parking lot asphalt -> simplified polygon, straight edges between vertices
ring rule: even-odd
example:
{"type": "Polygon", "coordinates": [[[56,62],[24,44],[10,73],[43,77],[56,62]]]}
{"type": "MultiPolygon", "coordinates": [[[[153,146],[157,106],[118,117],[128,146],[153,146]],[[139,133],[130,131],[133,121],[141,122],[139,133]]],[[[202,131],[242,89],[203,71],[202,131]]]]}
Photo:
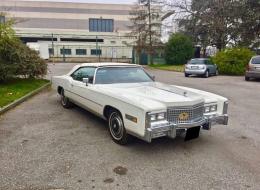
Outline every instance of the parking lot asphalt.
{"type": "MultiPolygon", "coordinates": [[[[200,138],[185,143],[182,136],[173,140],[165,138],[156,139],[150,144],[134,138],[128,146],[119,146],[111,140],[106,126],[106,122],[86,111],[77,107],[69,110],[63,109],[59,102],[59,97],[55,90],[47,90],[18,106],[0,117],[0,190],[52,190],[125,189],[153,189],[157,190],[188,189],[260,189],[260,81],[245,82],[243,77],[234,77],[222,76],[207,78],[191,77],[186,79],[182,73],[154,70],[147,69],[149,73],[156,76],[157,81],[196,88],[219,94],[229,98],[230,102],[229,109],[230,121],[228,126],[216,126],[210,131],[202,131],[200,138]]],[[[67,73],[76,64],[60,63],[55,65],[49,64],[49,76],[67,73]]]]}

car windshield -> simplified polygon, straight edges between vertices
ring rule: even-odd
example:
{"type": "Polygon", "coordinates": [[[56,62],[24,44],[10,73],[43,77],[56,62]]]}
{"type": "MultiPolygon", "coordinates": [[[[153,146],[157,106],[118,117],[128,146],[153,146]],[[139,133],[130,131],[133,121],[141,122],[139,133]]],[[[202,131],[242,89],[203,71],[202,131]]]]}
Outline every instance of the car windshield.
{"type": "Polygon", "coordinates": [[[151,82],[153,81],[151,78],[142,68],[138,67],[105,67],[103,68],[99,68],[96,73],[95,84],[105,84],[124,83],[132,83],[147,82],[151,82]]]}
{"type": "Polygon", "coordinates": [[[256,57],[252,58],[252,59],[251,63],[254,64],[260,64],[260,57],[256,57]]]}
{"type": "Polygon", "coordinates": [[[207,60],[197,59],[192,59],[194,60],[189,60],[191,61],[187,64],[198,65],[205,64],[205,61],[207,60]]]}

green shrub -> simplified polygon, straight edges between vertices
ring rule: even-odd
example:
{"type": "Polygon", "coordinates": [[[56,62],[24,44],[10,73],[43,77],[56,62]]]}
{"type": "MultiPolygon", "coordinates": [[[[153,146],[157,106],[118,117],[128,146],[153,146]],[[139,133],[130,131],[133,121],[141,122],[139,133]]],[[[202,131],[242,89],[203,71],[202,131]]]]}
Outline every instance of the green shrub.
{"type": "Polygon", "coordinates": [[[180,33],[176,33],[171,36],[167,44],[166,45],[165,53],[165,57],[167,64],[173,64],[177,65],[186,64],[187,61],[193,57],[194,51],[191,39],[188,37],[180,33]]]}
{"type": "Polygon", "coordinates": [[[7,42],[1,45],[2,47],[0,50],[0,81],[3,81],[14,77],[21,76],[25,78],[31,78],[40,77],[45,75],[47,71],[47,65],[43,59],[41,59],[36,51],[32,50],[24,44],[18,40],[15,41],[7,42]]]}
{"type": "Polygon", "coordinates": [[[229,49],[224,49],[224,50],[217,53],[216,56],[212,57],[212,61],[216,64],[218,65],[219,72],[222,74],[231,75],[244,75],[246,66],[249,62],[251,58],[254,54],[253,52],[246,48],[231,48],[229,49]]]}
{"type": "Polygon", "coordinates": [[[11,23],[7,23],[5,24],[0,24],[0,82],[4,81],[10,78],[19,77],[21,76],[25,78],[29,78],[40,77],[46,74],[47,70],[47,65],[43,59],[41,59],[36,51],[32,50],[13,35],[13,31],[11,27],[11,23]]]}

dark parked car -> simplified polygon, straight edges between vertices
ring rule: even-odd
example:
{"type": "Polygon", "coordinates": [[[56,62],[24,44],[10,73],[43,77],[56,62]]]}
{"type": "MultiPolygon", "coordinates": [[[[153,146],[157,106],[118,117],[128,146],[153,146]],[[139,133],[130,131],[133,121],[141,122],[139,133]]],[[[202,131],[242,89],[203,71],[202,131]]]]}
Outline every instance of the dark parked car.
{"type": "Polygon", "coordinates": [[[213,63],[212,63],[210,59],[206,58],[195,58],[197,59],[192,59],[185,65],[185,69],[184,74],[185,72],[185,77],[189,77],[191,75],[198,75],[203,76],[207,78],[211,75],[218,75],[218,66],[213,63]]]}
{"type": "Polygon", "coordinates": [[[245,77],[245,80],[248,81],[252,78],[260,78],[260,56],[256,56],[252,57],[252,58],[247,66],[245,77]]]}

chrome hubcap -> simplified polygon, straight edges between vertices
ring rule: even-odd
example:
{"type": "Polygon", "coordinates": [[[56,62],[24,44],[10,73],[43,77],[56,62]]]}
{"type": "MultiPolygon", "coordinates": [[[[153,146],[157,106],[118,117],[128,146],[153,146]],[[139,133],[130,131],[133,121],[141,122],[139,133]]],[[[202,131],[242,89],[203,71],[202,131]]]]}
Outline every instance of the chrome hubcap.
{"type": "Polygon", "coordinates": [[[123,134],[123,123],[120,117],[117,113],[112,113],[114,114],[111,114],[109,121],[109,126],[110,132],[114,139],[119,140],[122,138],[123,134]]]}

